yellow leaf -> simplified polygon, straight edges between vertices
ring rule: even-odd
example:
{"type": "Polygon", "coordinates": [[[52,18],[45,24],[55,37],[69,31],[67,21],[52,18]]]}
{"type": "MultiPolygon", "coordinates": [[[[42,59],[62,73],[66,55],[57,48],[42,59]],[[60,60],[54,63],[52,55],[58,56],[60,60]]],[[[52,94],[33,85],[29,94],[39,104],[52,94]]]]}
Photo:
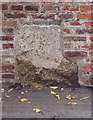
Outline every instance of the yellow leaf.
{"type": "Polygon", "coordinates": [[[74,105],[78,104],[75,102],[68,102],[68,104],[74,105]]]}
{"type": "Polygon", "coordinates": [[[56,89],[59,87],[55,86],[49,86],[50,88],[55,90],[56,89]]]}
{"type": "Polygon", "coordinates": [[[75,99],[77,97],[70,95],[69,94],[66,98],[70,100],[71,99],[75,99]]]}
{"type": "Polygon", "coordinates": [[[60,97],[58,94],[54,96],[58,98],[56,99],[60,99],[60,97]]]}
{"type": "Polygon", "coordinates": [[[51,91],[52,96],[53,95],[57,95],[57,93],[53,91],[51,91]]]}
{"type": "Polygon", "coordinates": [[[34,112],[39,113],[42,111],[40,109],[36,107],[36,108],[33,109],[34,112]]]}
{"type": "Polygon", "coordinates": [[[25,98],[22,98],[18,101],[23,102],[27,102],[29,101],[25,98]]]}

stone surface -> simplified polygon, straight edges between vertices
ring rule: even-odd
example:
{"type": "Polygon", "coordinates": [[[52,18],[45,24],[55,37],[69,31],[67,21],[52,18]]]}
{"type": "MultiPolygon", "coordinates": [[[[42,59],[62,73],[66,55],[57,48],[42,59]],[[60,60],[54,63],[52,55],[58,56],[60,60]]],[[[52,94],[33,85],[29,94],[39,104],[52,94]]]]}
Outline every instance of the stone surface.
{"type": "Polygon", "coordinates": [[[24,85],[30,85],[34,82],[32,81],[38,82],[42,80],[43,81],[55,81],[60,82],[64,85],[70,86],[76,84],[77,84],[77,64],[76,64],[65,59],[62,55],[62,47],[61,43],[62,43],[61,33],[61,29],[59,25],[37,25],[33,24],[28,25],[25,22],[21,23],[21,28],[20,26],[20,22],[19,25],[18,31],[15,32],[15,50],[16,68],[16,72],[17,80],[23,84],[24,85]]]}

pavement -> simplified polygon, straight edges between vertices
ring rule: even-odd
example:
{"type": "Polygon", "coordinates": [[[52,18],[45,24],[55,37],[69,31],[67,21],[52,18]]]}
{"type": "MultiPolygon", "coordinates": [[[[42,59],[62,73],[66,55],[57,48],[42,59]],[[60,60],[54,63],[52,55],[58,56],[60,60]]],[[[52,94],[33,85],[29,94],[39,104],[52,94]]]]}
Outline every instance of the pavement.
{"type": "Polygon", "coordinates": [[[25,87],[21,88],[16,88],[10,89],[8,84],[4,84],[3,83],[1,93],[2,91],[2,118],[55,118],[92,118],[92,111],[91,106],[92,108],[91,95],[92,89],[83,87],[75,88],[59,88],[55,90],[54,90],[50,88],[40,89],[39,90],[37,89],[25,87]],[[60,97],[60,99],[59,99],[49,92],[53,91],[57,93],[60,97]],[[66,98],[69,94],[70,95],[77,97],[71,100],[66,98]],[[24,98],[28,100],[30,102],[25,102],[19,101],[23,98],[24,98]],[[37,108],[41,110],[39,113],[33,110],[37,108]],[[68,104],[68,102],[71,102],[71,104],[68,104]],[[76,103],[75,104],[75,105],[72,104],[76,103]]]}

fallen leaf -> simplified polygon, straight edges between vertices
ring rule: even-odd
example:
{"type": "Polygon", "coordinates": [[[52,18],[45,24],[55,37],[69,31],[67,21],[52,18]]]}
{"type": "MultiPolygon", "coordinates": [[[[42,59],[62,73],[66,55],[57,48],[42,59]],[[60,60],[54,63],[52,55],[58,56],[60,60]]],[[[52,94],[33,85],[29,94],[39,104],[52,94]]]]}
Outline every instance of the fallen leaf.
{"type": "Polygon", "coordinates": [[[29,101],[27,103],[31,104],[33,103],[29,101]]]}
{"type": "Polygon", "coordinates": [[[13,91],[13,88],[12,88],[7,91],[9,92],[13,91]]]}
{"type": "Polygon", "coordinates": [[[54,96],[58,98],[56,99],[60,99],[60,97],[58,94],[54,96]]]}
{"type": "Polygon", "coordinates": [[[58,88],[57,86],[49,86],[49,88],[54,89],[54,90],[58,88]]]}
{"type": "Polygon", "coordinates": [[[24,94],[24,92],[21,92],[21,94],[24,94]]]}
{"type": "Polygon", "coordinates": [[[79,100],[84,100],[90,98],[88,97],[84,97],[79,100]]]}
{"type": "Polygon", "coordinates": [[[4,92],[4,89],[2,87],[1,92],[4,92]]]}
{"type": "Polygon", "coordinates": [[[66,98],[70,100],[71,99],[75,99],[76,97],[77,96],[68,95],[66,98]]]}
{"type": "Polygon", "coordinates": [[[61,88],[61,91],[65,90],[63,89],[65,88],[61,88]]]}
{"type": "Polygon", "coordinates": [[[9,98],[10,96],[9,95],[5,95],[5,97],[9,98]]]}
{"type": "Polygon", "coordinates": [[[68,104],[74,105],[78,104],[75,102],[68,102],[68,104]]]}
{"type": "Polygon", "coordinates": [[[59,96],[56,92],[52,91],[51,92],[52,96],[53,95],[58,99],[60,99],[60,94],[59,96]]]}
{"type": "Polygon", "coordinates": [[[36,108],[33,109],[33,111],[37,113],[41,113],[42,112],[41,109],[40,109],[36,107],[36,108]]]}
{"type": "Polygon", "coordinates": [[[51,91],[52,96],[53,95],[57,95],[57,93],[53,91],[51,91]]]}
{"type": "Polygon", "coordinates": [[[28,102],[28,99],[24,98],[22,98],[18,101],[23,102],[28,102]]]}

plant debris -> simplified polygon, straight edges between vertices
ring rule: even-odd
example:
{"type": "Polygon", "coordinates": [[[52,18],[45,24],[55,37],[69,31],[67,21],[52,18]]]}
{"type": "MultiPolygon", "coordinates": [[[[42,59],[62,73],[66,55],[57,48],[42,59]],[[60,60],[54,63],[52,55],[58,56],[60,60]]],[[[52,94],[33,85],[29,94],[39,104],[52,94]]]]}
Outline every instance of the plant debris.
{"type": "Polygon", "coordinates": [[[70,100],[71,99],[75,99],[77,97],[75,96],[69,95],[65,98],[70,100]]]}
{"type": "Polygon", "coordinates": [[[79,100],[85,100],[89,98],[90,97],[84,97],[79,100]]]}
{"type": "Polygon", "coordinates": [[[36,106],[33,110],[34,112],[38,113],[42,113],[41,109],[36,106]]]}
{"type": "Polygon", "coordinates": [[[52,96],[53,95],[58,99],[60,99],[60,94],[59,96],[56,92],[52,91],[51,92],[52,96]]]}
{"type": "Polygon", "coordinates": [[[9,92],[13,91],[13,88],[12,88],[7,91],[9,92]]]}
{"type": "Polygon", "coordinates": [[[22,98],[18,101],[23,102],[28,102],[28,99],[24,98],[22,98]]]}
{"type": "Polygon", "coordinates": [[[68,104],[72,105],[76,105],[78,103],[76,102],[68,102],[68,104]]]}
{"type": "Polygon", "coordinates": [[[55,90],[55,89],[59,89],[58,88],[57,86],[50,86],[48,87],[55,90]]]}

